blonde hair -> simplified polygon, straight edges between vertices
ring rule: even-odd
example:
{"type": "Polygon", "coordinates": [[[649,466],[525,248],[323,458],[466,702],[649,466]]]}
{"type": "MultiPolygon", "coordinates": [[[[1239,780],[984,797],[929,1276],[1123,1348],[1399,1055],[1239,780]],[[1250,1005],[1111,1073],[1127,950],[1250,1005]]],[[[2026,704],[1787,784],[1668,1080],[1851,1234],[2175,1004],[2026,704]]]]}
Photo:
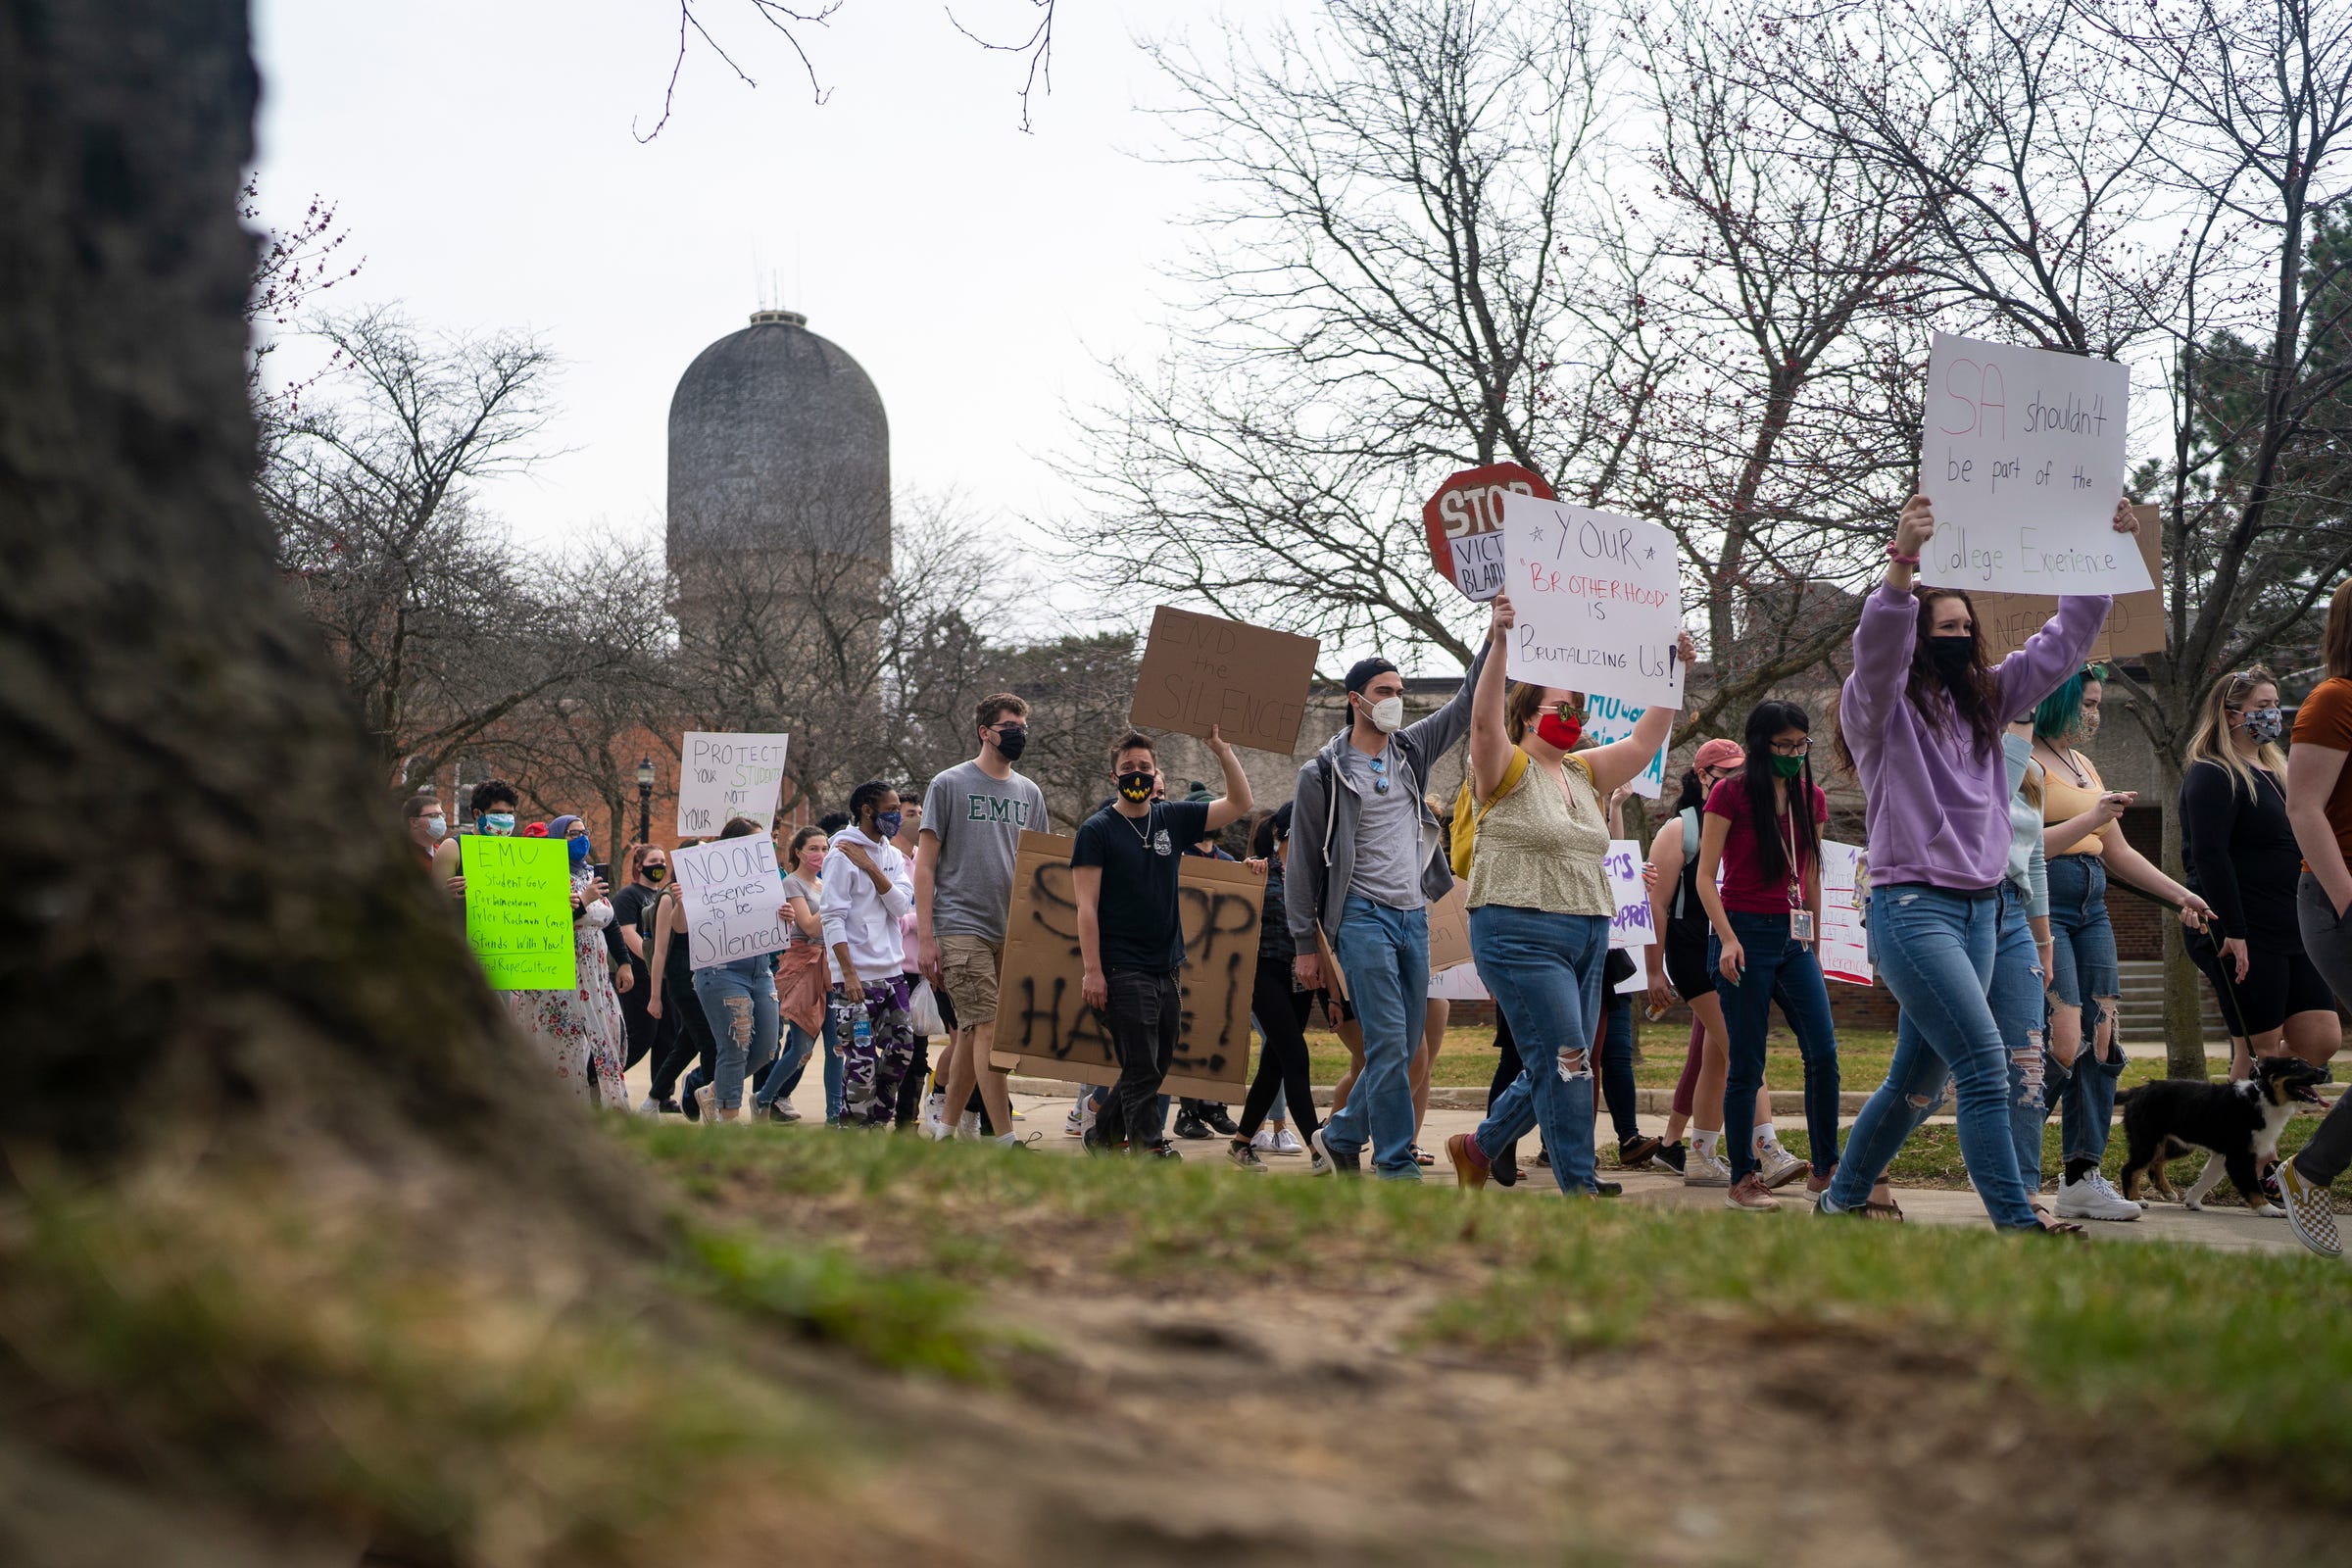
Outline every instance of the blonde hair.
{"type": "MultiPolygon", "coordinates": [[[[2210,761],[2229,770],[2238,786],[2251,794],[2257,788],[2251,764],[2230,739],[2228,712],[2242,710],[2244,703],[2260,685],[2278,686],[2278,678],[2264,666],[2256,664],[2218,679],[2199,704],[2196,722],[2186,748],[2184,766],[2200,761],[2210,761]]],[[[2257,748],[2256,759],[2277,777],[2284,778],[2286,760],[2276,742],[2264,742],[2257,748]]]]}

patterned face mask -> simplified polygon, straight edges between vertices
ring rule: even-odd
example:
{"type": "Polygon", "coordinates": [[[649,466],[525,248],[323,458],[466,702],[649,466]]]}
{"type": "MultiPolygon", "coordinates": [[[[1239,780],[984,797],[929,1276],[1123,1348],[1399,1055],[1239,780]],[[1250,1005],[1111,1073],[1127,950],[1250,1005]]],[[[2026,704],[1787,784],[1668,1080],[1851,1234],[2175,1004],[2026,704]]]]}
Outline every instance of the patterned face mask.
{"type": "Polygon", "coordinates": [[[2243,726],[2248,736],[2259,744],[2275,743],[2283,734],[2283,710],[2276,707],[2250,710],[2243,714],[2243,726]]]}

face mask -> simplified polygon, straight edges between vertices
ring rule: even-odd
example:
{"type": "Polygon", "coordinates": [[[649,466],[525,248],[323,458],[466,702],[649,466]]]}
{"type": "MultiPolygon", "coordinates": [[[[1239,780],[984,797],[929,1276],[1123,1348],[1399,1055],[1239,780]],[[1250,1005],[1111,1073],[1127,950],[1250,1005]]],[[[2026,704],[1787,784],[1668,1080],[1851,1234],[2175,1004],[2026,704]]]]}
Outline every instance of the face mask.
{"type": "Polygon", "coordinates": [[[662,864],[653,864],[643,867],[642,872],[643,878],[649,882],[658,884],[666,877],[666,866],[662,864]]]}
{"type": "Polygon", "coordinates": [[[1582,720],[1562,717],[1554,710],[1546,710],[1538,718],[1537,731],[1540,738],[1547,744],[1563,752],[1571,751],[1580,743],[1582,736],[1582,720]]]}
{"type": "Polygon", "coordinates": [[[433,815],[423,819],[429,836],[436,841],[447,835],[447,823],[445,815],[433,815]]]}
{"type": "Polygon", "coordinates": [[[1793,757],[1776,755],[1771,759],[1774,771],[1779,777],[1786,779],[1794,779],[1801,774],[1806,760],[1801,756],[1793,757]]]}
{"type": "Polygon", "coordinates": [[[489,812],[477,815],[477,829],[486,836],[512,836],[516,818],[513,812],[489,812]]]}
{"type": "Polygon", "coordinates": [[[1366,714],[1373,726],[1382,734],[1393,733],[1403,724],[1403,702],[1401,696],[1393,696],[1369,704],[1366,714]]]}
{"type": "Polygon", "coordinates": [[[902,828],[904,821],[904,811],[895,810],[888,812],[877,813],[876,822],[879,837],[886,840],[895,838],[902,828]]]}
{"type": "Polygon", "coordinates": [[[1117,777],[1117,789],[1121,798],[1132,804],[1143,804],[1151,800],[1156,781],[1155,773],[1135,771],[1120,773],[1117,777]]]}
{"type": "Polygon", "coordinates": [[[584,836],[571,836],[566,839],[567,852],[571,863],[577,865],[585,863],[590,856],[590,840],[584,836]]]}
{"type": "Polygon", "coordinates": [[[1968,672],[1977,646],[1973,634],[1932,636],[1927,639],[1932,659],[1939,674],[1948,682],[1957,680],[1968,672]]]}
{"type": "Polygon", "coordinates": [[[1027,731],[1025,726],[1008,726],[995,733],[995,745],[1006,761],[1017,761],[1025,750],[1027,731]]]}
{"type": "Polygon", "coordinates": [[[2283,732],[2283,710],[2276,708],[2249,710],[2243,714],[2243,726],[2247,736],[2261,745],[2278,740],[2283,732]]]}

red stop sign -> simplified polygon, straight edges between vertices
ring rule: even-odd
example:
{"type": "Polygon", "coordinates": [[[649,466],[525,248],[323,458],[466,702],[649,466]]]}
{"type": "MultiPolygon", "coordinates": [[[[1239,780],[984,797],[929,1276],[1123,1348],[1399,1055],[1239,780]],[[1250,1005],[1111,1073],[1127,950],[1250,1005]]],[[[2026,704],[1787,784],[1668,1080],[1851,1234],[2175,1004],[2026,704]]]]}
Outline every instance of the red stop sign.
{"type": "Polygon", "coordinates": [[[1458,472],[1449,476],[1424,506],[1423,516],[1437,570],[1469,598],[1480,603],[1493,598],[1504,585],[1505,565],[1501,556],[1502,504],[1505,494],[1515,493],[1546,500],[1557,499],[1543,477],[1515,463],[1500,463],[1458,472]]]}

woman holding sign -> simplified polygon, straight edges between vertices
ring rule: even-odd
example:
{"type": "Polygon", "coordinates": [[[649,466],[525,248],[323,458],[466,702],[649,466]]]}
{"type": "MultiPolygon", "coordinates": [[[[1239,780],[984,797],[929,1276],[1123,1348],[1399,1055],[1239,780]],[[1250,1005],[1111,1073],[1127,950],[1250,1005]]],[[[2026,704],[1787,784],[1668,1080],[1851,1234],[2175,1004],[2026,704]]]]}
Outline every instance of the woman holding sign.
{"type": "MultiPolygon", "coordinates": [[[[1507,681],[1501,657],[1489,657],[1479,674],[1471,719],[1472,837],[1468,898],[1471,946],[1480,973],[1508,1024],[1526,1066],[1473,1134],[1454,1134],[1446,1149],[1462,1187],[1485,1186],[1494,1159],[1533,1127],[1541,1126],[1555,1181],[1570,1196],[1595,1195],[1593,1046],[1601,1016],[1602,981],[1616,903],[1605,864],[1610,835],[1602,801],[1644,769],[1670,732],[1676,710],[1651,705],[1626,740],[1582,751],[1582,694],[1507,681]]],[[[1507,595],[1495,598],[1490,638],[1499,646],[1516,619],[1507,595]]],[[[1681,659],[1694,658],[1686,633],[1677,640],[1681,659]]]]}
{"type": "MultiPolygon", "coordinates": [[[[1912,1093],[1930,1093],[1947,1070],[1957,1087],[1958,1136],[1970,1175],[1996,1228],[2080,1235],[2080,1227],[2046,1224],[2029,1202],[2007,1117],[2007,1052],[1988,995],[2003,916],[2001,894],[2011,848],[2010,779],[2000,732],[2006,718],[2031,707],[2080,667],[2108,612],[2107,596],[2065,596],[2050,623],[1996,666],[1986,666],[1974,605],[1963,591],[1914,588],[1914,573],[1936,525],[1929,498],[1914,495],[1902,509],[1884,584],[1865,601],[1852,643],[1853,668],[1840,693],[1838,748],[1864,788],[1872,877],[1868,920],[1874,960],[1908,1021],[1888,1072],[1849,1132],[1846,1155],[1818,1204],[1824,1213],[1859,1212],[1909,1129],[1912,1093]]],[[[2129,505],[2119,501],[2114,525],[2118,532],[2137,532],[2129,505]]]]}
{"type": "Polygon", "coordinates": [[[590,862],[591,844],[584,820],[565,814],[548,823],[549,836],[566,840],[572,887],[575,985],[571,991],[514,991],[506,994],[516,1024],[547,1055],[558,1079],[576,1099],[615,1110],[628,1108],[623,1074],[625,1025],[614,984],[613,967],[603,932],[613,916],[607,886],[590,862]]]}

